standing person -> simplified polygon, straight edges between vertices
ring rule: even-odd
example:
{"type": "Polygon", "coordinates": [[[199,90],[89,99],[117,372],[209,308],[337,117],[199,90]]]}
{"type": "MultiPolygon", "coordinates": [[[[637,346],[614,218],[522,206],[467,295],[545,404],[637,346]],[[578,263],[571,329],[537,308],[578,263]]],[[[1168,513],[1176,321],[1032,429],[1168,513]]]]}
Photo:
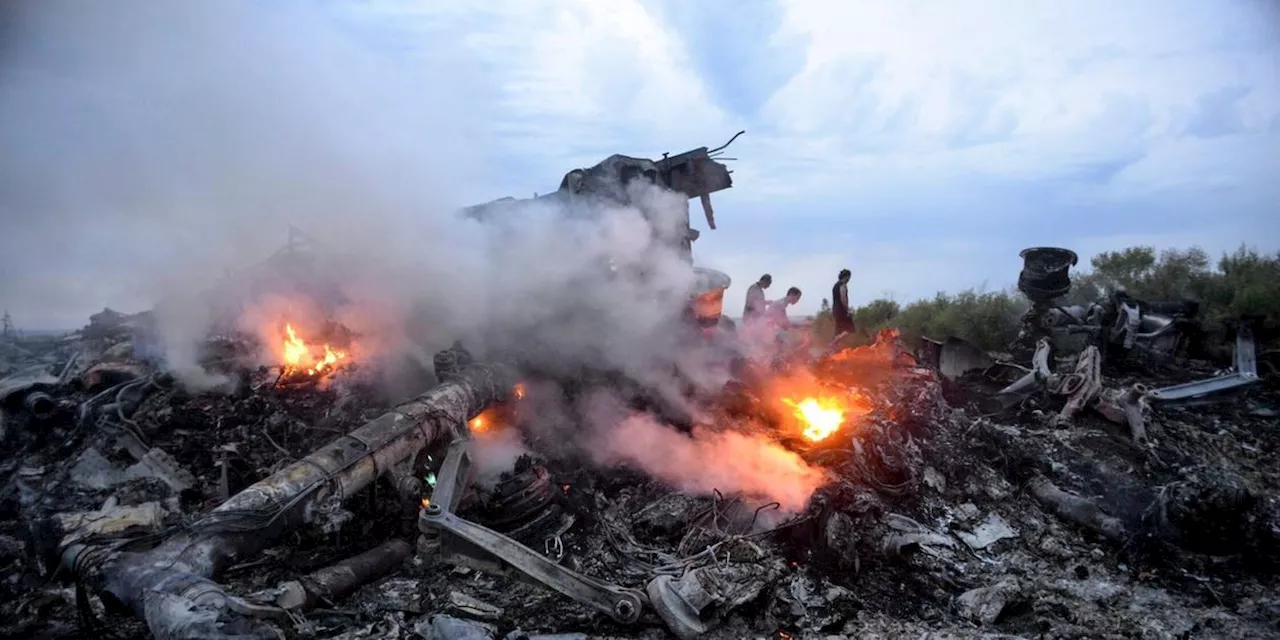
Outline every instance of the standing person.
{"type": "Polygon", "coordinates": [[[833,343],[854,332],[856,328],[853,322],[848,296],[848,283],[851,278],[851,270],[843,269],[838,273],[838,278],[832,289],[832,314],[835,326],[835,335],[833,343]]]}
{"type": "Polygon", "coordinates": [[[767,304],[768,319],[773,326],[775,330],[791,329],[793,325],[788,318],[786,312],[786,307],[796,304],[800,300],[802,293],[800,289],[796,287],[791,287],[784,298],[767,304]]]}
{"type": "Polygon", "coordinates": [[[749,287],[746,293],[746,299],[743,316],[744,324],[751,320],[760,316],[766,311],[767,305],[764,292],[772,284],[772,279],[771,275],[766,273],[760,277],[758,281],[749,287]]]}

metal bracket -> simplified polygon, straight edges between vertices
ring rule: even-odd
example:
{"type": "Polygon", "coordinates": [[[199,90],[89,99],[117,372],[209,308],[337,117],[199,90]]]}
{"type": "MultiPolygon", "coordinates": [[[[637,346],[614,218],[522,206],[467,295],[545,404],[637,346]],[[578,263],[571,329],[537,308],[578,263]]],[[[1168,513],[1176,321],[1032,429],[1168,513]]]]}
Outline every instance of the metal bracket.
{"type": "Polygon", "coordinates": [[[1201,400],[1206,397],[1253,385],[1261,380],[1257,372],[1256,349],[1251,330],[1243,326],[1238,329],[1236,339],[1234,372],[1206,379],[1157,389],[1150,391],[1147,397],[1152,401],[1166,403],[1184,402],[1201,400]]]}
{"type": "Polygon", "coordinates": [[[1037,344],[1032,360],[1032,369],[1022,377],[998,392],[997,396],[1014,395],[1030,391],[1038,385],[1045,385],[1054,375],[1049,362],[1051,347],[1050,341],[1046,338],[1041,338],[1037,344]]]}
{"type": "Polygon", "coordinates": [[[458,439],[451,443],[441,468],[431,502],[419,515],[419,530],[428,535],[439,533],[467,544],[460,545],[468,556],[471,547],[500,560],[541,584],[585,605],[602,612],[621,623],[634,623],[639,617],[645,600],[642,592],[617,586],[568,569],[507,536],[457,516],[455,510],[469,481],[471,462],[467,439],[458,439]]]}

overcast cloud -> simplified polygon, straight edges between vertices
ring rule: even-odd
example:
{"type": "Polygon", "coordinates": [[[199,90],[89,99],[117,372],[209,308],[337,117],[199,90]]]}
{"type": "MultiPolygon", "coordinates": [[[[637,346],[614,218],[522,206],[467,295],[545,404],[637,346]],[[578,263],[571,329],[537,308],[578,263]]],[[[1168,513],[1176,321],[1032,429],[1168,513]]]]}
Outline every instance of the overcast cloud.
{"type": "MultiPolygon", "coordinates": [[[[23,327],[76,327],[104,305],[131,311],[148,306],[172,281],[168,269],[217,271],[262,256],[285,239],[284,219],[341,242],[360,227],[335,221],[430,192],[439,209],[404,221],[406,243],[450,207],[553,190],[566,172],[616,153],[648,157],[721,143],[746,128],[731,150],[736,187],[714,196],[720,230],[704,231],[694,250],[699,263],[727,271],[736,279],[726,304],[736,314],[746,285],[767,270],[781,287],[798,285],[808,293],[800,309],[814,311],[841,267],[853,270],[852,302],[888,295],[902,301],[972,286],[1003,287],[1017,278],[1019,248],[1046,243],[1074,248],[1083,255],[1139,243],[1227,251],[1244,242],[1270,252],[1280,243],[1280,7],[1269,1],[999,2],[830,1],[498,0],[482,3],[398,2],[307,3],[241,12],[248,43],[226,38],[224,57],[185,57],[207,25],[186,13],[181,24],[155,0],[149,21],[103,22],[103,12],[83,9],[27,15],[8,2],[0,23],[0,300],[23,327]],[[320,175],[295,176],[254,153],[256,137],[283,137],[296,153],[352,150],[320,175]],[[181,153],[188,130],[238,118],[262,118],[256,125],[228,127],[225,162],[181,153]],[[302,86],[328,85],[329,92],[296,95],[243,52],[288,48],[302,86]],[[219,98],[220,73],[262,74],[267,111],[219,98]],[[374,152],[413,158],[406,170],[369,172],[360,158],[374,152]],[[244,210],[266,189],[279,189],[289,212],[244,210]],[[214,233],[234,233],[239,252],[200,252],[214,233]],[[329,189],[337,181],[359,181],[366,197],[350,202],[351,189],[329,189]],[[387,86],[403,86],[413,100],[379,100],[387,86]],[[237,225],[201,223],[219,216],[235,218],[237,225]],[[422,147],[439,150],[434,162],[422,161],[422,147]],[[131,50],[141,33],[154,47],[131,50]],[[315,100],[343,108],[308,109],[315,100]],[[157,210],[159,193],[174,206],[157,210]]],[[[221,24],[207,33],[234,33],[238,24],[221,24]]]]}

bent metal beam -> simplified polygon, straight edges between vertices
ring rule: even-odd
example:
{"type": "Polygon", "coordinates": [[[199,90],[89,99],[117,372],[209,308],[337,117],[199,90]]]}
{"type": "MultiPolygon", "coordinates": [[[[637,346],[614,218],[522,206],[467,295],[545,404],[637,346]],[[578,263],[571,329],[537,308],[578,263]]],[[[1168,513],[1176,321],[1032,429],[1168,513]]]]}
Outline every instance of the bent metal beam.
{"type": "MultiPolygon", "coordinates": [[[[221,628],[212,609],[226,608],[230,599],[209,579],[271,545],[283,534],[313,519],[323,506],[348,499],[397,464],[412,457],[428,445],[452,437],[488,405],[505,400],[519,380],[515,367],[499,364],[475,364],[453,372],[444,383],[399,406],[228,499],[195,524],[149,551],[123,554],[102,568],[107,593],[143,617],[157,638],[195,637],[221,628]]],[[[72,545],[63,554],[64,563],[75,566],[77,557],[89,549],[72,545]]]]}

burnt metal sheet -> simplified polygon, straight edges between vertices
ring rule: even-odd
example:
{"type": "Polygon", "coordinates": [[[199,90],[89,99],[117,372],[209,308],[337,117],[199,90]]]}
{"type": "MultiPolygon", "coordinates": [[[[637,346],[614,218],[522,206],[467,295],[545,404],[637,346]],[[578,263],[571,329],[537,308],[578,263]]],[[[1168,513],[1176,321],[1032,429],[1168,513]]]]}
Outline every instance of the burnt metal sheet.
{"type": "Polygon", "coordinates": [[[0,404],[8,401],[11,396],[25,394],[32,391],[48,391],[57,387],[60,383],[59,378],[49,373],[45,367],[39,366],[30,368],[0,379],[0,404]]]}

